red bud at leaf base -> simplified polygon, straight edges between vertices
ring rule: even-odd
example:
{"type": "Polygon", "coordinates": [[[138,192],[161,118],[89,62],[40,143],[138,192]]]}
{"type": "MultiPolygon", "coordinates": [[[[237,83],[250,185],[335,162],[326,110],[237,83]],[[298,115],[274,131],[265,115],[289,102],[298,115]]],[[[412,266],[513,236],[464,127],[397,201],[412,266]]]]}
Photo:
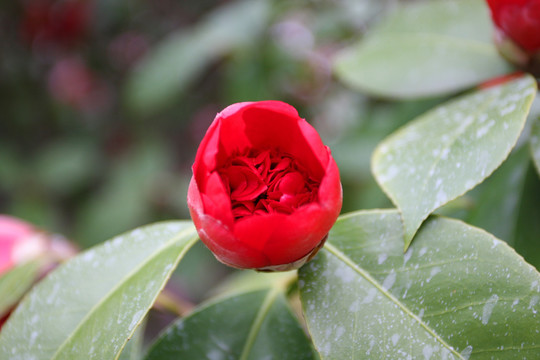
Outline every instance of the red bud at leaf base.
{"type": "Polygon", "coordinates": [[[493,21],[496,27],[495,42],[501,54],[511,62],[518,66],[537,75],[540,68],[540,0],[486,0],[490,8],[493,21]]]}
{"type": "Polygon", "coordinates": [[[298,268],[313,256],[324,243],[328,232],[338,217],[342,203],[342,191],[338,168],[327,147],[323,144],[317,132],[288,104],[277,101],[258,102],[233,104],[217,115],[200,144],[193,167],[193,174],[188,193],[188,206],[200,238],[222,263],[238,268],[272,271],[282,271],[298,268]]]}

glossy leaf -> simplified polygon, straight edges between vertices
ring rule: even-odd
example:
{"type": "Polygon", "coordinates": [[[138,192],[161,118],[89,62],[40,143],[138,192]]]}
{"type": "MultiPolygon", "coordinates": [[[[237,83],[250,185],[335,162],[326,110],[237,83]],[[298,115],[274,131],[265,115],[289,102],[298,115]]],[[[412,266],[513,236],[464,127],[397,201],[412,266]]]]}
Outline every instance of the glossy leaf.
{"type": "Polygon", "coordinates": [[[140,228],[119,236],[74,258],[58,268],[34,288],[11,316],[0,334],[0,358],[19,359],[116,359],[128,340],[140,323],[181,258],[197,238],[193,225],[186,221],[160,223],[140,228]]]}
{"type": "Polygon", "coordinates": [[[506,158],[516,143],[523,128],[532,101],[536,92],[536,83],[532,77],[526,76],[509,83],[469,94],[438,107],[414,120],[390,136],[377,147],[372,158],[372,170],[378,183],[401,211],[404,224],[405,249],[407,248],[422,222],[431,212],[474,187],[492,173],[506,158]]]}
{"type": "Polygon", "coordinates": [[[39,261],[32,261],[16,267],[5,273],[0,276],[0,317],[16,304],[17,302],[30,287],[36,279],[39,267],[39,261]]]}
{"type": "Polygon", "coordinates": [[[315,345],[324,359],[480,359],[535,359],[540,352],[540,274],[505,243],[480,229],[472,227],[460,221],[436,217],[430,218],[419,232],[416,240],[405,254],[402,248],[402,228],[398,212],[393,210],[376,210],[349,214],[342,217],[332,229],[325,247],[314,260],[299,270],[299,286],[307,323],[315,345]]]}
{"type": "Polygon", "coordinates": [[[537,171],[540,175],[540,117],[534,121],[532,128],[530,142],[530,147],[533,159],[537,171]]]}
{"type": "Polygon", "coordinates": [[[181,92],[208,66],[220,57],[234,49],[248,44],[254,40],[261,32],[266,23],[269,12],[269,7],[266,0],[247,1],[241,0],[219,8],[208,16],[199,24],[192,29],[179,31],[172,34],[147,56],[138,67],[129,80],[126,88],[128,105],[137,114],[150,114],[160,109],[176,99],[181,92]]]}
{"type": "Polygon", "coordinates": [[[283,292],[280,288],[267,288],[238,293],[214,301],[200,308],[188,317],[179,320],[163,333],[150,350],[145,360],[192,359],[222,359],[233,360],[281,359],[285,360],[316,359],[315,352],[301,327],[289,308],[283,292]]]}
{"type": "Polygon", "coordinates": [[[407,99],[422,97],[428,97],[455,92],[469,87],[491,78],[511,71],[511,67],[497,52],[492,40],[493,31],[486,4],[481,0],[461,0],[448,2],[426,2],[402,8],[386,18],[358,44],[346,49],[337,56],[335,62],[335,72],[341,80],[352,87],[377,96],[407,99]]]}

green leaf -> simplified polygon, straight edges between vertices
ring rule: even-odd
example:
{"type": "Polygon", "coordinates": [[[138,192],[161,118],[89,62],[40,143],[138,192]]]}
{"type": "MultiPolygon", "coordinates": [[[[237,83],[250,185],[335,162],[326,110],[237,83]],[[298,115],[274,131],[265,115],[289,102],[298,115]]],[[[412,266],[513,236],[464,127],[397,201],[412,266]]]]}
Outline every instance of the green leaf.
{"type": "Polygon", "coordinates": [[[528,195],[524,193],[524,188],[526,175],[529,164],[529,155],[526,147],[522,147],[509,156],[509,157],[491,176],[485,180],[483,184],[474,189],[471,195],[474,199],[474,205],[465,218],[465,221],[470,224],[486,230],[498,238],[507,242],[510,246],[514,246],[515,235],[520,213],[520,206],[524,199],[528,195]]]}
{"type": "Polygon", "coordinates": [[[469,359],[535,359],[540,351],[540,274],[511,249],[508,245],[482,230],[470,226],[460,221],[436,217],[430,218],[419,232],[416,240],[404,255],[402,248],[402,228],[398,212],[393,210],[374,210],[342,216],[330,233],[324,250],[299,271],[299,287],[307,324],[315,345],[324,359],[469,359]]]}
{"type": "Polygon", "coordinates": [[[530,147],[535,166],[539,175],[540,173],[540,117],[533,122],[532,131],[531,129],[530,147]]]}
{"type": "Polygon", "coordinates": [[[93,193],[92,197],[80,207],[76,223],[76,238],[79,244],[88,247],[127,230],[135,227],[139,224],[150,221],[152,208],[151,200],[157,188],[162,185],[164,176],[169,170],[171,161],[170,154],[165,147],[163,142],[148,138],[145,142],[140,141],[137,146],[122,155],[112,163],[112,169],[107,177],[107,182],[101,185],[100,190],[93,193]]]}
{"type": "Polygon", "coordinates": [[[0,278],[0,317],[16,304],[23,295],[32,285],[36,279],[40,264],[39,261],[31,261],[16,267],[5,273],[0,278]]]}
{"type": "Polygon", "coordinates": [[[100,173],[100,169],[102,164],[98,156],[97,145],[90,143],[84,139],[76,138],[68,138],[68,140],[58,141],[48,146],[37,154],[35,164],[32,170],[32,177],[35,178],[49,190],[62,194],[73,193],[92,180],[100,173]]]}
{"type": "Polygon", "coordinates": [[[161,109],[177,99],[179,94],[208,66],[220,57],[233,50],[253,42],[261,33],[266,24],[269,13],[269,3],[265,0],[250,1],[242,0],[219,8],[208,16],[199,24],[192,29],[182,30],[172,34],[145,58],[128,81],[126,91],[128,106],[137,114],[148,115],[161,109]]]}
{"type": "Polygon", "coordinates": [[[390,136],[377,147],[372,158],[372,171],[377,181],[401,212],[404,224],[405,249],[408,247],[423,220],[434,210],[476,186],[492,173],[506,158],[516,143],[525,123],[526,118],[536,91],[536,82],[532,77],[526,76],[511,82],[469,94],[437,107],[411,122],[390,136]]]}
{"type": "Polygon", "coordinates": [[[472,86],[493,77],[508,73],[512,68],[497,52],[492,40],[492,27],[485,2],[480,0],[462,0],[447,2],[427,2],[405,7],[385,19],[358,44],[344,50],[335,59],[335,72],[340,79],[351,87],[379,96],[406,99],[435,96],[458,91],[472,86]]]}
{"type": "Polygon", "coordinates": [[[128,340],[126,344],[118,358],[118,360],[138,360],[142,358],[143,339],[144,335],[145,325],[145,320],[135,331],[132,337],[128,340]]]}
{"type": "Polygon", "coordinates": [[[513,246],[517,252],[524,256],[525,260],[540,269],[540,221],[537,220],[540,219],[540,180],[537,173],[531,165],[526,175],[523,193],[523,197],[520,204],[518,221],[516,225],[516,232],[513,246]]]}
{"type": "Polygon", "coordinates": [[[197,239],[193,225],[186,221],[172,221],[146,226],[121,235],[74,258],[58,268],[37,285],[24,299],[8,321],[0,334],[0,358],[19,359],[116,359],[128,340],[142,320],[181,258],[197,239]]]}
{"type": "MultiPolygon", "coordinates": [[[[281,359],[285,360],[316,359],[315,351],[289,307],[282,289],[277,287],[243,292],[220,298],[198,309],[191,315],[178,321],[165,331],[152,346],[145,360],[190,359],[227,359],[232,360],[281,359]]],[[[262,274],[258,274],[261,279],[262,274]]]]}

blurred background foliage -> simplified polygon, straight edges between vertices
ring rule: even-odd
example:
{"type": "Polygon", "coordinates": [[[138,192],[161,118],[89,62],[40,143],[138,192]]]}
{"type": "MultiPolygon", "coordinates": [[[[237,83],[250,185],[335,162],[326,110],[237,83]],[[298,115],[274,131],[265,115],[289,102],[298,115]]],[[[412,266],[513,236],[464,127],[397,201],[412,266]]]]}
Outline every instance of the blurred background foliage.
{"type": "MultiPolygon", "coordinates": [[[[358,41],[369,27],[398,4],[398,0],[159,0],[155,1],[99,0],[19,0],[1,2],[0,10],[0,212],[20,217],[54,233],[61,233],[84,249],[132,228],[164,219],[190,218],[185,201],[195,150],[217,112],[233,102],[273,99],[289,102],[318,129],[325,143],[330,146],[340,168],[345,195],[343,212],[361,209],[393,207],[376,184],[370,172],[370,156],[377,143],[397,128],[446,99],[442,98],[394,102],[371,98],[349,89],[336,80],[332,70],[333,56],[341,49],[358,41]]],[[[518,217],[505,228],[497,219],[487,224],[485,214],[474,202],[494,189],[507,188],[509,181],[517,181],[518,193],[526,186],[533,189],[525,199],[534,204],[539,193],[538,178],[530,168],[529,157],[515,153],[487,190],[476,189],[473,198],[461,198],[443,208],[441,213],[457,215],[502,237],[519,233],[520,222],[527,221],[537,227],[534,217],[518,217]],[[519,179],[506,177],[513,165],[519,167],[519,179]]],[[[229,271],[217,262],[200,243],[184,259],[171,286],[181,297],[197,302],[229,271]]],[[[500,198],[500,202],[513,201],[527,211],[531,206],[524,201],[500,198]]],[[[516,235],[516,244],[525,236],[538,233],[527,231],[525,235],[516,235]]],[[[489,211],[497,206],[483,202],[489,211]]]]}

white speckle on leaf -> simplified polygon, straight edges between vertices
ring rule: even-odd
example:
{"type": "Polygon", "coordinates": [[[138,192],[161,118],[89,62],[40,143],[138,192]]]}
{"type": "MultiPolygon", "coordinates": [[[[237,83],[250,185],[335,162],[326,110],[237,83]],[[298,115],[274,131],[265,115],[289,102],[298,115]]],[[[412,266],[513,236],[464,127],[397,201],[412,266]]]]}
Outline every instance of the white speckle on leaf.
{"type": "Polygon", "coordinates": [[[400,170],[398,166],[392,165],[386,171],[386,172],[379,175],[379,180],[384,183],[385,182],[391,181],[394,178],[400,173],[400,170]]]}
{"type": "Polygon", "coordinates": [[[403,266],[405,266],[408,261],[409,261],[412,256],[413,252],[413,248],[411,247],[409,247],[407,251],[406,251],[404,255],[404,259],[403,266]]]}
{"type": "Polygon", "coordinates": [[[400,335],[397,333],[392,335],[391,340],[394,346],[396,345],[400,338],[400,335]]]}
{"type": "Polygon", "coordinates": [[[374,299],[377,293],[376,289],[372,288],[368,291],[368,292],[367,296],[363,299],[363,302],[364,304],[371,303],[374,299]]]}
{"type": "Polygon", "coordinates": [[[391,272],[384,280],[382,285],[383,289],[388,290],[393,286],[396,280],[396,274],[395,272],[391,272]]]}
{"type": "Polygon", "coordinates": [[[387,260],[388,256],[387,254],[380,254],[378,257],[378,264],[380,265],[382,264],[387,260]]]}
{"type": "Polygon", "coordinates": [[[439,190],[436,196],[436,202],[437,204],[441,204],[445,203],[448,199],[448,197],[446,193],[442,190],[439,190]]]}
{"type": "Polygon", "coordinates": [[[511,113],[512,112],[516,109],[516,105],[514,102],[506,107],[502,109],[501,108],[500,114],[501,116],[505,116],[511,113]]]}
{"type": "Polygon", "coordinates": [[[206,355],[209,360],[221,360],[225,359],[224,354],[216,349],[211,349],[206,355]]]}
{"type": "Polygon", "coordinates": [[[144,313],[144,310],[140,310],[134,314],[128,328],[131,331],[141,319],[144,313]]]}
{"type": "Polygon", "coordinates": [[[31,335],[30,333],[29,345],[32,346],[35,342],[38,336],[38,332],[36,331],[32,331],[31,335]]]}
{"type": "Polygon", "coordinates": [[[422,352],[425,360],[430,360],[434,350],[432,346],[428,345],[427,345],[423,348],[422,352]]]}
{"type": "Polygon", "coordinates": [[[468,360],[469,359],[471,354],[473,350],[473,347],[470,345],[462,350],[460,354],[465,360],[468,360]]]}
{"type": "Polygon", "coordinates": [[[483,309],[482,320],[481,320],[483,325],[487,325],[491,316],[493,310],[499,298],[496,294],[493,294],[488,300],[485,304],[483,309]]]}
{"type": "Polygon", "coordinates": [[[449,148],[445,148],[445,150],[444,148],[441,154],[441,159],[446,160],[448,157],[450,150],[449,148]]]}
{"type": "Polygon", "coordinates": [[[427,279],[426,280],[427,282],[431,282],[430,281],[434,276],[442,271],[440,267],[433,267],[430,272],[430,277],[427,279]]]}
{"type": "Polygon", "coordinates": [[[492,120],[485,125],[480,128],[476,131],[476,137],[477,139],[483,137],[495,123],[495,122],[496,121],[492,120]]]}
{"type": "Polygon", "coordinates": [[[532,310],[535,315],[537,313],[537,309],[535,307],[538,303],[540,299],[540,296],[536,295],[532,297],[529,304],[528,309],[532,310]]]}
{"type": "Polygon", "coordinates": [[[482,123],[486,121],[488,119],[488,115],[486,113],[482,113],[478,118],[478,122],[482,123]]]}

